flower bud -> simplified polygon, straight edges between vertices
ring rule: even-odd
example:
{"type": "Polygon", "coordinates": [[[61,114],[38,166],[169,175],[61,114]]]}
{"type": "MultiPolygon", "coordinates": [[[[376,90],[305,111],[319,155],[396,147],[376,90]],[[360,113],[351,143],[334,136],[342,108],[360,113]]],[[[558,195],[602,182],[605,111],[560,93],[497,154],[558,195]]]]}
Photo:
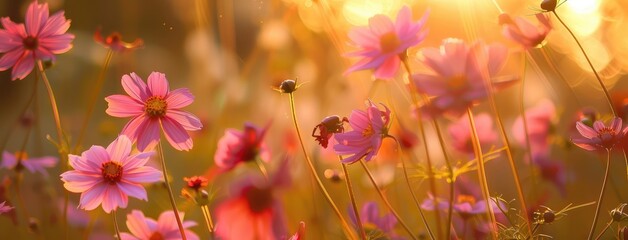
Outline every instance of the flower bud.
{"type": "Polygon", "coordinates": [[[289,79],[287,79],[283,81],[282,82],[280,85],[278,90],[282,93],[291,93],[297,90],[298,87],[295,80],[289,79]]]}
{"type": "Polygon", "coordinates": [[[540,3],[541,9],[542,9],[546,11],[554,11],[557,5],[557,0],[543,0],[541,4],[540,3]]]}

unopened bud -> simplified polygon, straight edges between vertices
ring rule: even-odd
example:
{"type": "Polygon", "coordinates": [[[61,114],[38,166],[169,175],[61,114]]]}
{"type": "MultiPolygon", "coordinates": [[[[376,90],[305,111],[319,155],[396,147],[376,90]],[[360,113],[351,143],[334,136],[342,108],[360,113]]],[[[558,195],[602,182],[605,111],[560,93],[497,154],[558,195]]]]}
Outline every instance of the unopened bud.
{"type": "Polygon", "coordinates": [[[557,0],[543,0],[540,6],[542,7],[540,8],[546,11],[554,11],[557,5],[557,0]]]}
{"type": "Polygon", "coordinates": [[[283,81],[282,81],[280,85],[278,90],[282,93],[291,93],[297,90],[298,87],[296,81],[291,79],[287,79],[283,81]]]}

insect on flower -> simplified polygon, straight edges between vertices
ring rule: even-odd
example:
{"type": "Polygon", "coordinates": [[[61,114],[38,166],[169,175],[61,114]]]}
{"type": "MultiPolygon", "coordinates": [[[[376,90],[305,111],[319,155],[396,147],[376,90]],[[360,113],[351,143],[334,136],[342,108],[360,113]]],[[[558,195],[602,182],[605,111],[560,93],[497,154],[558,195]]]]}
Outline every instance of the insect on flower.
{"type": "Polygon", "coordinates": [[[319,143],[323,148],[327,148],[329,140],[334,133],[344,133],[344,123],[349,122],[348,118],[344,117],[341,119],[338,115],[333,115],[324,118],[312,131],[312,137],[315,137],[315,140],[319,142],[319,143]],[[316,135],[316,132],[317,128],[320,134],[316,135]]]}

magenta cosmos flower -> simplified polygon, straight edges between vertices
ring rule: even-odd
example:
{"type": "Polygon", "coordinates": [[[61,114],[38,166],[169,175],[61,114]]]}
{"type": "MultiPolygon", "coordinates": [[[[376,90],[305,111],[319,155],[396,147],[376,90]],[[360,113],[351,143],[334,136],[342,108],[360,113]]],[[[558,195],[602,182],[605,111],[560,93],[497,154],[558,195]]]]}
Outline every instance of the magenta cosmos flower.
{"type": "Polygon", "coordinates": [[[69,154],[69,163],[74,169],[61,174],[61,179],[64,183],[64,187],[70,192],[81,193],[80,202],[80,208],[87,210],[92,210],[102,204],[103,210],[108,213],[120,207],[125,208],[128,202],[128,196],[130,196],[147,201],[147,192],[141,184],[163,181],[163,177],[162,172],[152,167],[144,166],[149,159],[153,154],[153,152],[142,152],[134,155],[130,155],[132,148],[132,143],[126,136],[121,135],[109,145],[106,149],[100,146],[93,146],[80,156],[69,154]]]}
{"type": "Polygon", "coordinates": [[[11,21],[7,16],[0,19],[4,29],[0,29],[0,53],[5,53],[0,59],[0,72],[12,67],[12,80],[23,79],[31,72],[36,60],[55,60],[55,54],[60,54],[69,51],[72,47],[71,43],[75,36],[66,32],[70,26],[70,20],[65,20],[64,11],[60,11],[49,17],[48,3],[39,4],[34,0],[29,6],[26,13],[25,24],[18,24],[11,21]]]}
{"type": "MultiPolygon", "coordinates": [[[[367,236],[379,236],[384,235],[381,239],[390,239],[395,240],[406,239],[399,236],[395,233],[395,228],[398,222],[394,215],[390,213],[380,216],[379,208],[375,202],[371,201],[364,203],[360,212],[360,219],[365,228],[367,236]]],[[[353,211],[349,211],[349,216],[353,224],[357,226],[357,219],[353,211]]]]}
{"type": "Polygon", "coordinates": [[[107,114],[116,117],[133,117],[125,126],[121,133],[130,138],[133,142],[137,142],[137,148],[141,151],[154,149],[160,138],[160,127],[164,131],[166,139],[175,149],[189,151],[193,146],[193,141],[187,131],[201,130],[202,125],[199,119],[191,113],[179,110],[193,103],[194,97],[186,87],[170,91],[168,81],[163,73],[153,72],[149,75],[147,85],[137,74],[124,75],[121,80],[123,88],[128,95],[112,95],[105,98],[108,103],[107,114]]]}
{"type": "Polygon", "coordinates": [[[270,162],[270,153],[266,145],[263,140],[268,127],[260,128],[250,123],[245,123],[244,130],[240,131],[235,129],[227,129],[223,137],[219,140],[218,145],[214,158],[215,164],[220,168],[227,171],[232,169],[240,163],[250,162],[255,161],[258,156],[263,162],[270,162]]]}
{"type": "Polygon", "coordinates": [[[520,44],[527,49],[536,47],[542,44],[552,28],[552,26],[548,16],[544,13],[538,13],[535,15],[539,23],[537,26],[522,17],[515,17],[513,20],[510,15],[504,13],[499,16],[499,21],[502,26],[502,32],[505,37],[520,44]]]}
{"type": "Polygon", "coordinates": [[[376,78],[385,79],[394,77],[399,67],[401,61],[400,57],[405,57],[407,49],[420,43],[427,36],[427,31],[422,30],[428,15],[427,11],[418,22],[413,22],[411,9],[406,5],[399,11],[395,24],[388,16],[379,14],[369,19],[369,26],[359,27],[354,28],[349,31],[348,35],[352,42],[360,50],[346,54],[346,56],[355,57],[361,57],[361,59],[347,70],[346,73],[368,69],[375,69],[374,75],[376,78]]]}
{"type": "Polygon", "coordinates": [[[369,101],[366,111],[358,110],[353,110],[349,119],[349,123],[352,127],[352,131],[343,133],[337,133],[334,135],[338,144],[334,145],[334,151],[339,155],[352,155],[343,159],[342,163],[353,163],[365,157],[365,161],[370,161],[377,153],[381,145],[383,137],[387,136],[391,112],[385,105],[381,104],[384,108],[384,111],[380,110],[376,105],[369,101]]]}
{"type": "MultiPolygon", "coordinates": [[[[461,116],[458,120],[448,127],[449,134],[452,138],[453,148],[463,153],[473,155],[474,153],[469,120],[467,116],[461,116]]],[[[474,116],[475,125],[481,145],[485,146],[490,145],[495,143],[497,139],[497,134],[493,127],[493,121],[490,115],[486,113],[482,113],[474,116]]]]}
{"type": "Polygon", "coordinates": [[[576,127],[578,131],[584,138],[572,139],[572,142],[576,145],[586,150],[593,151],[597,150],[612,149],[614,146],[622,141],[628,132],[628,127],[622,129],[622,118],[615,117],[611,122],[610,126],[606,127],[602,121],[595,121],[592,128],[581,122],[576,122],[576,127]]]}
{"type": "MultiPolygon", "coordinates": [[[[160,214],[160,215],[156,222],[154,219],[148,218],[139,210],[134,210],[127,215],[126,225],[130,232],[131,233],[121,233],[121,240],[131,240],[160,239],[177,240],[182,239],[176,220],[175,216],[173,211],[166,211],[160,214]]],[[[188,240],[196,240],[200,239],[195,233],[187,228],[189,228],[197,225],[196,221],[183,221],[183,224],[185,235],[188,240]]],[[[184,213],[180,211],[179,215],[182,221],[184,217],[184,213]]]]}
{"type": "Polygon", "coordinates": [[[435,117],[446,113],[453,117],[460,117],[467,109],[488,96],[486,84],[488,76],[494,82],[492,87],[499,89],[508,86],[517,79],[513,77],[504,77],[500,79],[493,78],[503,67],[508,52],[507,48],[499,44],[486,45],[479,41],[469,45],[459,39],[445,39],[439,48],[427,48],[422,51],[423,57],[422,61],[432,72],[415,74],[413,78],[419,92],[434,96],[430,105],[425,105],[422,109],[429,116],[435,117]]]}
{"type": "Polygon", "coordinates": [[[2,161],[0,167],[7,169],[21,170],[22,168],[26,168],[29,172],[34,173],[38,172],[46,177],[48,174],[45,168],[51,168],[55,166],[58,161],[58,158],[48,156],[44,157],[34,158],[29,158],[25,152],[16,152],[14,155],[6,151],[2,155],[2,161]]]}

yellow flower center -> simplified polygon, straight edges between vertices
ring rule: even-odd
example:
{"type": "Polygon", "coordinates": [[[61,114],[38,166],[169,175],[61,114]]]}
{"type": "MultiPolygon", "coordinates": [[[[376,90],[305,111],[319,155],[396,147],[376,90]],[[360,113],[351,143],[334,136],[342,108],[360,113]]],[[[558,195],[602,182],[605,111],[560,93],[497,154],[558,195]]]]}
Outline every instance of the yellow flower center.
{"type": "Polygon", "coordinates": [[[373,129],[372,125],[367,125],[369,126],[362,131],[362,136],[365,137],[371,136],[373,133],[373,129]]]}
{"type": "Polygon", "coordinates": [[[387,53],[392,52],[399,46],[400,42],[395,32],[390,32],[385,34],[380,37],[380,48],[382,52],[387,53]]]}
{"type": "Polygon", "coordinates": [[[167,102],[162,97],[158,96],[151,96],[146,100],[145,105],[144,111],[151,117],[162,117],[166,114],[167,106],[167,102]]]}
{"type": "Polygon", "coordinates": [[[476,198],[470,195],[466,195],[462,194],[457,196],[457,201],[459,204],[464,203],[468,203],[472,205],[474,205],[476,202],[476,198]]]}
{"type": "Polygon", "coordinates": [[[22,161],[28,159],[28,154],[26,152],[20,151],[16,151],[14,155],[17,160],[22,161]]]}
{"type": "Polygon", "coordinates": [[[447,85],[453,90],[459,90],[466,86],[467,82],[467,80],[465,76],[463,75],[457,75],[452,77],[448,80],[447,85]]]}
{"type": "Polygon", "coordinates": [[[102,174],[103,178],[111,184],[115,184],[121,180],[123,171],[123,167],[118,163],[116,162],[110,161],[102,164],[102,174]]]}

